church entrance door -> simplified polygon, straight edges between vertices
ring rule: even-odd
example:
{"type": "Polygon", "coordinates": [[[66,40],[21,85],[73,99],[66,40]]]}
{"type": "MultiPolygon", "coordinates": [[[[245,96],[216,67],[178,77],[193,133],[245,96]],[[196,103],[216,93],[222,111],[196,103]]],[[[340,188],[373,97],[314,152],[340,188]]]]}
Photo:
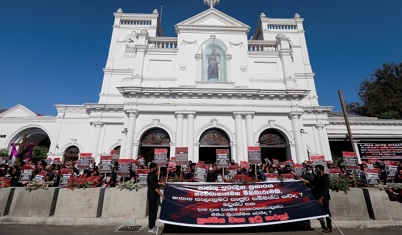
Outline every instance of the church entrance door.
{"type": "Polygon", "coordinates": [[[148,130],[143,136],[139,147],[139,151],[138,155],[142,155],[144,158],[147,164],[153,160],[154,160],[154,150],[157,148],[163,149],[167,149],[167,156],[170,157],[170,138],[167,132],[164,130],[160,128],[153,128],[155,129],[148,130]]]}
{"type": "Polygon", "coordinates": [[[210,129],[206,131],[202,134],[199,143],[200,141],[199,154],[199,161],[204,161],[204,163],[208,164],[212,164],[216,162],[216,150],[219,149],[229,149],[229,159],[231,159],[230,145],[230,141],[226,133],[219,129],[215,128],[214,129],[210,129]]]}
{"type": "Polygon", "coordinates": [[[285,162],[286,160],[291,159],[290,154],[289,146],[288,143],[282,134],[278,130],[272,129],[268,129],[261,133],[261,134],[259,138],[259,142],[261,149],[261,154],[262,160],[264,163],[264,159],[267,158],[272,162],[272,159],[277,159],[281,162],[285,162]]]}

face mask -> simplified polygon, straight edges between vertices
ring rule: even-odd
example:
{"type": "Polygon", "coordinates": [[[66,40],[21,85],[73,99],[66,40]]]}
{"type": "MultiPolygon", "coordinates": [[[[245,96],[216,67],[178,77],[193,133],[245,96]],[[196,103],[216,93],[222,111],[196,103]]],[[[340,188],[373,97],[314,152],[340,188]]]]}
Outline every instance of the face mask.
{"type": "Polygon", "coordinates": [[[312,172],[312,170],[307,170],[307,174],[311,174],[312,172]]]}
{"type": "Polygon", "coordinates": [[[263,171],[260,169],[258,169],[258,172],[261,173],[263,171]]]}
{"type": "Polygon", "coordinates": [[[213,169],[214,168],[209,168],[209,171],[212,171],[213,169]]]}
{"type": "Polygon", "coordinates": [[[278,174],[278,171],[274,171],[274,174],[278,174]]]}

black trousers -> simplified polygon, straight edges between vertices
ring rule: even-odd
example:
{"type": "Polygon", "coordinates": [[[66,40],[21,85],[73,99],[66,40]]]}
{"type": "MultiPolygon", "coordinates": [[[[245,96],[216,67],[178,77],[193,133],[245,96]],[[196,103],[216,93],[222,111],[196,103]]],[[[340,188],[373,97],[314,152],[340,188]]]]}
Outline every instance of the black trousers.
{"type": "Polygon", "coordinates": [[[331,218],[331,215],[329,207],[329,199],[324,199],[323,202],[322,208],[327,212],[330,217],[326,217],[325,220],[325,222],[323,218],[319,219],[320,224],[322,229],[326,229],[327,228],[332,229],[332,222],[330,216],[331,218]],[[325,223],[326,221],[326,225],[325,223]]]}
{"type": "Polygon", "coordinates": [[[148,225],[149,229],[151,229],[155,227],[156,217],[157,219],[158,205],[158,199],[156,198],[154,199],[149,199],[148,202],[148,217],[149,221],[148,225]]]}

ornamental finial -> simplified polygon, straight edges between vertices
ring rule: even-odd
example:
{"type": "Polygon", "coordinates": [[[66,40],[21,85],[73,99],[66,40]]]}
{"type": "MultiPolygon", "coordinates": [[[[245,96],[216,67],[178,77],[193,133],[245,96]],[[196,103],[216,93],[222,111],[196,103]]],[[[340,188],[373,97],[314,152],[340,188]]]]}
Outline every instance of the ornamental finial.
{"type": "Polygon", "coordinates": [[[204,0],[204,4],[211,6],[210,7],[210,8],[214,8],[214,6],[219,4],[220,0],[204,0]]]}

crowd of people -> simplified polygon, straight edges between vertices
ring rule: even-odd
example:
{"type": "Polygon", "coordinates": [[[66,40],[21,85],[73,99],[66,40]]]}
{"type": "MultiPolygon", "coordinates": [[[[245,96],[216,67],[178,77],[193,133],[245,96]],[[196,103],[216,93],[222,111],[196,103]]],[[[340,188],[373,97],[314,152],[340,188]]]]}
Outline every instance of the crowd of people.
{"type": "MultiPolygon", "coordinates": [[[[251,181],[264,181],[274,178],[272,177],[280,178],[284,176],[302,180],[309,186],[312,182],[315,175],[314,164],[307,161],[301,164],[276,164],[268,160],[260,164],[253,165],[241,163],[239,164],[231,160],[228,167],[223,170],[218,167],[216,163],[206,164],[194,163],[190,161],[185,166],[167,164],[165,167],[159,167],[158,177],[165,181],[195,181],[218,182],[232,182],[236,175],[244,176],[251,181]]],[[[115,187],[118,182],[131,180],[138,181],[138,176],[137,171],[140,169],[149,169],[150,162],[147,164],[137,161],[129,166],[129,174],[122,177],[119,174],[119,166],[117,161],[112,164],[110,173],[103,174],[99,173],[99,166],[94,163],[88,168],[84,169],[77,167],[77,162],[68,162],[64,164],[49,164],[45,161],[35,162],[21,162],[17,165],[0,164],[0,177],[6,177],[11,178],[10,182],[10,186],[23,186],[20,180],[24,165],[32,164],[32,172],[28,181],[33,180],[39,175],[42,175],[43,180],[50,182],[55,182],[51,185],[58,187],[62,174],[62,169],[70,169],[73,177],[98,177],[99,186],[115,187]]],[[[378,183],[383,182],[402,183],[402,163],[399,163],[395,176],[390,177],[387,173],[385,166],[382,162],[376,162],[371,164],[364,162],[360,163],[359,169],[351,170],[342,165],[338,166],[331,162],[326,162],[326,167],[325,172],[348,180],[351,187],[368,186],[372,186],[372,182],[369,182],[367,172],[364,170],[369,167],[378,169],[378,183]]]]}

